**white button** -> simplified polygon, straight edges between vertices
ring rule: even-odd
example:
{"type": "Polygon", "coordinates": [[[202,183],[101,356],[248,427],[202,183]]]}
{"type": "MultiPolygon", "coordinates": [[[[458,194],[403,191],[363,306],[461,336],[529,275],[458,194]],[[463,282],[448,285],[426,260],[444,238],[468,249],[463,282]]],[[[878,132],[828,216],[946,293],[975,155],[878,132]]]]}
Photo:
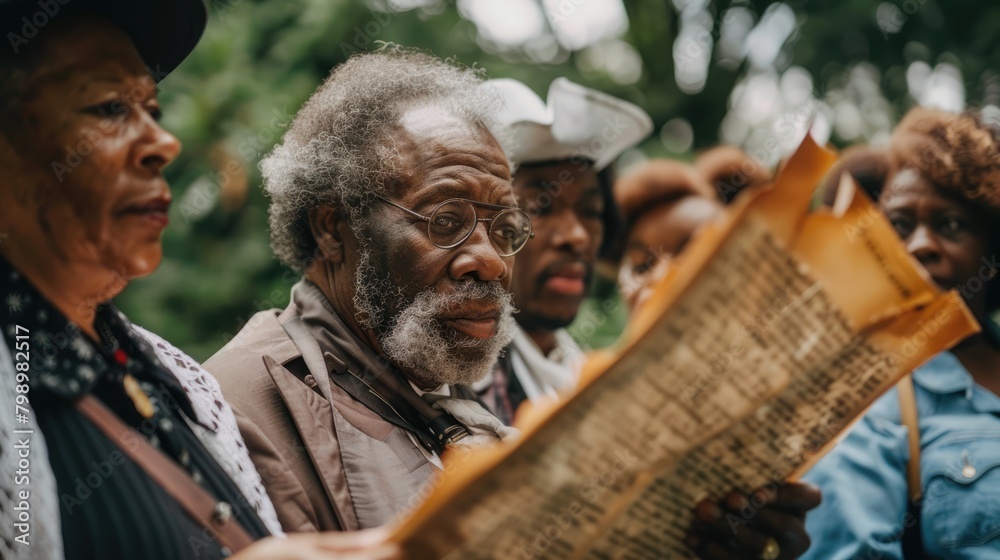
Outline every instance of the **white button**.
{"type": "Polygon", "coordinates": [[[225,526],[233,517],[233,511],[231,505],[225,502],[218,502],[213,509],[213,519],[215,523],[221,526],[225,526]]]}

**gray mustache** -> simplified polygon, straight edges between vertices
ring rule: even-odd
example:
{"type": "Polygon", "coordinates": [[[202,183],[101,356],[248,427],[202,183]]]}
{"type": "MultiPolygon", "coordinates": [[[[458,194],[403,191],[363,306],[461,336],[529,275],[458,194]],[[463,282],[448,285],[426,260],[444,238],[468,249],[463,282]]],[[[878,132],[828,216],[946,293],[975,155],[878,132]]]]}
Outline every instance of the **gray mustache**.
{"type": "Polygon", "coordinates": [[[458,307],[470,301],[486,302],[499,307],[502,313],[513,312],[513,297],[498,281],[485,282],[473,281],[466,281],[458,284],[453,292],[446,294],[439,294],[430,290],[423,292],[416,297],[414,303],[422,304],[422,311],[428,315],[431,315],[458,307]]]}
{"type": "Polygon", "coordinates": [[[498,300],[503,300],[508,298],[511,294],[498,282],[494,281],[488,282],[468,281],[459,283],[455,291],[452,295],[463,300],[491,298],[498,300]]]}

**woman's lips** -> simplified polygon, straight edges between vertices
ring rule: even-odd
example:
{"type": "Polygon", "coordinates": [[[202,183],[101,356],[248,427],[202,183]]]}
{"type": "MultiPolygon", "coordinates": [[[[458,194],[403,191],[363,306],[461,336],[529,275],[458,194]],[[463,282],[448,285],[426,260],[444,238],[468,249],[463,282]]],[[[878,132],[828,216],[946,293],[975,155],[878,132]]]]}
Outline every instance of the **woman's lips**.
{"type": "Polygon", "coordinates": [[[166,199],[158,199],[156,200],[130,206],[121,211],[121,216],[126,217],[135,217],[149,222],[154,226],[164,228],[169,224],[168,212],[170,204],[170,200],[166,199]]]}
{"type": "Polygon", "coordinates": [[[496,335],[498,322],[493,316],[488,318],[475,319],[469,318],[459,318],[445,319],[444,323],[448,326],[470,337],[480,339],[486,339],[491,338],[496,335]]]}

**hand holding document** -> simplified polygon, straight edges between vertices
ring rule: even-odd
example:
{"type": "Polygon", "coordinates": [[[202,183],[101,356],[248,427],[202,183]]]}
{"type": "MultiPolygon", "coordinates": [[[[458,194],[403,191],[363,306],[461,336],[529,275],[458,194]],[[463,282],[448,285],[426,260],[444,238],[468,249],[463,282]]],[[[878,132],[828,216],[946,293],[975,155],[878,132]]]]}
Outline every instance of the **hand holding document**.
{"type": "Polygon", "coordinates": [[[474,558],[692,558],[682,541],[695,504],[703,498],[716,498],[734,487],[746,489],[797,478],[834,443],[837,436],[879,396],[921,363],[977,330],[977,324],[956,293],[941,294],[912,260],[877,207],[849,184],[833,211],[808,212],[812,189],[833,162],[833,155],[807,138],[770,188],[740,199],[723,220],[700,233],[635,316],[616,351],[590,357],[579,388],[558,405],[528,414],[519,443],[471,455],[445,455],[446,474],[423,505],[396,529],[395,540],[423,557],[474,558]]]}

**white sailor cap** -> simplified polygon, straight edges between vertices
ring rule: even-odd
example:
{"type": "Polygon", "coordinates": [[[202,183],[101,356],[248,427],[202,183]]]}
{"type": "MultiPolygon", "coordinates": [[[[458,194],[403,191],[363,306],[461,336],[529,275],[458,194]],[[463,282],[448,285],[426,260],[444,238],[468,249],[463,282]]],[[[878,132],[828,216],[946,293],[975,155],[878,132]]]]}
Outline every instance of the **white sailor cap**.
{"type": "Polygon", "coordinates": [[[558,78],[550,85],[546,103],[526,85],[516,80],[503,78],[486,81],[486,85],[496,88],[505,102],[497,119],[500,125],[508,129],[501,138],[506,154],[514,165],[581,158],[593,161],[595,170],[600,172],[625,151],[635,146],[652,133],[653,123],[649,115],[636,105],[601,92],[572,82],[564,78],[558,78]]]}

